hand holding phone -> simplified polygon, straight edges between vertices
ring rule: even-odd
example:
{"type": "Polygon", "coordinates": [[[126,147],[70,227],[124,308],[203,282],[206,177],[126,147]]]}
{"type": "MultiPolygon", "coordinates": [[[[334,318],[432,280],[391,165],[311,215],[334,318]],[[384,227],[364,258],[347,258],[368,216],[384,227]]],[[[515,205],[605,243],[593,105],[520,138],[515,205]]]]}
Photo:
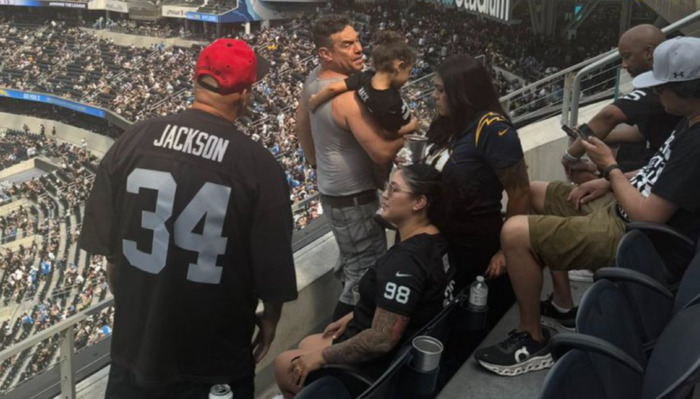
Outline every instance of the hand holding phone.
{"type": "Polygon", "coordinates": [[[561,128],[572,140],[576,140],[577,136],[578,138],[576,131],[570,127],[562,123],[561,128]]]}

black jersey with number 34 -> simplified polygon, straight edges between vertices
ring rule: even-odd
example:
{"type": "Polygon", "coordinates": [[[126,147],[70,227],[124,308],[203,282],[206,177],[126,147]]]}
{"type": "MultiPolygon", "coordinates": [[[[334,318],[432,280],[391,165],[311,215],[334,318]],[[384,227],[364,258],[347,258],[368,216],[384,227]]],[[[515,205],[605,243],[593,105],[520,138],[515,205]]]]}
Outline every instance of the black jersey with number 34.
{"type": "Polygon", "coordinates": [[[111,354],[113,361],[128,367],[144,382],[198,381],[216,383],[231,383],[252,376],[254,371],[251,343],[255,322],[254,313],[259,299],[270,302],[295,300],[297,293],[291,248],[292,220],[288,188],[282,169],[269,152],[240,132],[228,121],[198,110],[189,110],[182,113],[138,123],[122,135],[108,151],[100,165],[92,194],[88,201],[81,236],[81,247],[90,253],[112,256],[117,267],[113,281],[116,313],[111,354]]]}

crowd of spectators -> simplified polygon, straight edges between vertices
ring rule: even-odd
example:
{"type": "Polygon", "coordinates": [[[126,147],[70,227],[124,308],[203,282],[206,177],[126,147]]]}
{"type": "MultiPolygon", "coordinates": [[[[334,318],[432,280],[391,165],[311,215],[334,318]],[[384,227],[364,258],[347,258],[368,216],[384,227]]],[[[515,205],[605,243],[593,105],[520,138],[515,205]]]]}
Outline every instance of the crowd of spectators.
{"type": "MultiPolygon", "coordinates": [[[[36,89],[110,109],[128,120],[135,121],[180,111],[186,108],[192,100],[191,72],[200,47],[183,48],[158,45],[148,48],[118,46],[108,40],[98,39],[83,31],[53,21],[39,29],[26,32],[0,22],[0,31],[26,36],[27,40],[10,43],[15,49],[2,50],[12,54],[5,64],[0,85],[26,90],[36,89]],[[53,67],[46,62],[57,52],[62,57],[59,66],[53,67]]],[[[353,5],[351,9],[335,10],[352,13],[367,54],[371,51],[371,38],[381,29],[396,29],[406,33],[407,41],[418,53],[411,79],[418,80],[432,72],[447,55],[463,53],[478,55],[493,72],[493,78],[501,94],[507,94],[532,81],[615,46],[616,35],[608,19],[615,15],[604,6],[590,17],[594,23],[582,25],[573,41],[546,38],[533,34],[526,22],[513,27],[429,4],[420,3],[409,9],[393,9],[380,5],[353,5]],[[498,67],[521,77],[507,76],[494,67],[498,67]]],[[[265,80],[256,86],[250,116],[242,119],[241,129],[268,148],[285,168],[291,189],[290,198],[296,204],[315,193],[315,174],[305,161],[294,134],[294,114],[304,78],[316,64],[309,30],[312,20],[305,18],[250,34],[232,33],[226,36],[240,36],[272,61],[272,70],[265,80]]],[[[511,113],[518,115],[562,100],[563,88],[557,83],[524,94],[510,104],[511,113]]],[[[122,19],[116,22],[104,21],[105,25],[123,32],[161,36],[184,34],[172,21],[146,24],[122,19]]],[[[430,79],[424,79],[418,84],[409,86],[404,93],[417,118],[425,124],[432,119],[430,79]]],[[[297,220],[309,220],[319,213],[317,205],[306,204],[298,209],[297,220]]],[[[118,129],[109,126],[111,136],[118,134],[118,129]]]]}
{"type": "MultiPolygon", "coordinates": [[[[30,242],[22,242],[12,249],[6,248],[0,252],[0,298],[3,306],[15,306],[20,309],[30,306],[12,319],[3,320],[0,329],[0,350],[24,339],[31,334],[45,329],[93,305],[108,294],[107,282],[102,257],[83,254],[77,249],[80,211],[91,189],[98,159],[82,146],[56,142],[55,138],[43,128],[41,132],[32,133],[28,129],[3,132],[0,136],[17,146],[6,146],[4,141],[0,141],[0,157],[4,160],[18,148],[26,149],[31,144],[35,149],[35,155],[41,155],[61,167],[53,172],[21,182],[7,184],[5,190],[15,200],[24,202],[0,214],[0,230],[3,234],[3,244],[15,238],[32,238],[30,242]]],[[[57,358],[57,338],[51,338],[13,358],[0,364],[0,392],[44,370],[57,358]]],[[[111,333],[113,309],[109,308],[92,316],[78,326],[75,338],[78,349],[94,343],[111,333]]]]}

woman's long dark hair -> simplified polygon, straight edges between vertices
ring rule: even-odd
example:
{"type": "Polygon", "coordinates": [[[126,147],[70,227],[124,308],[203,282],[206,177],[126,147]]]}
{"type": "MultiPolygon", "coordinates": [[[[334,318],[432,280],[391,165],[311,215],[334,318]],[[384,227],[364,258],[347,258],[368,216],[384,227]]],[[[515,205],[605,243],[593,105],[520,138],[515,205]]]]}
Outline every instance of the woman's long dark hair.
{"type": "Polygon", "coordinates": [[[436,169],[429,165],[423,164],[409,164],[411,165],[402,166],[400,170],[403,172],[403,177],[408,187],[413,196],[426,196],[428,204],[427,207],[427,214],[428,218],[432,223],[436,223],[439,215],[438,210],[442,199],[441,182],[441,174],[436,169]]]}
{"type": "Polygon", "coordinates": [[[438,117],[431,125],[428,135],[431,142],[435,143],[437,147],[444,147],[452,136],[464,134],[466,126],[473,121],[478,114],[486,112],[496,112],[508,118],[507,114],[501,105],[490,75],[482,63],[469,55],[461,55],[448,58],[438,66],[436,73],[442,79],[450,113],[450,117],[438,117]]]}

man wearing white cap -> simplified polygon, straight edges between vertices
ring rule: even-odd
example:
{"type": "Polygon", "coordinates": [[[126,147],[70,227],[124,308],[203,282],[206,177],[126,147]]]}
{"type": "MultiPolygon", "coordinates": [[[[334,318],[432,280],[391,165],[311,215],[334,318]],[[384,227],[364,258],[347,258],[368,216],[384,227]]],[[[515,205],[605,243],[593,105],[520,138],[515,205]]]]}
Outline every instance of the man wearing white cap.
{"type": "Polygon", "coordinates": [[[506,258],[508,271],[519,304],[521,319],[519,327],[502,343],[476,351],[475,358],[482,366],[500,375],[514,375],[550,367],[553,363],[549,348],[549,332],[541,327],[539,309],[542,285],[542,267],[546,265],[554,270],[596,269],[610,265],[614,258],[617,246],[625,231],[625,224],[634,221],[665,223],[696,241],[700,235],[700,131],[700,38],[676,38],[660,44],[654,51],[653,71],[639,75],[633,82],[636,88],[653,87],[667,112],[683,117],[675,130],[643,169],[625,174],[621,171],[611,150],[600,140],[594,137],[583,143],[590,159],[600,168],[616,201],[612,203],[596,200],[576,209],[567,201],[571,188],[566,191],[562,185],[550,184],[545,199],[533,202],[533,207],[540,215],[516,216],[508,219],[502,229],[501,242],[506,258]]]}

